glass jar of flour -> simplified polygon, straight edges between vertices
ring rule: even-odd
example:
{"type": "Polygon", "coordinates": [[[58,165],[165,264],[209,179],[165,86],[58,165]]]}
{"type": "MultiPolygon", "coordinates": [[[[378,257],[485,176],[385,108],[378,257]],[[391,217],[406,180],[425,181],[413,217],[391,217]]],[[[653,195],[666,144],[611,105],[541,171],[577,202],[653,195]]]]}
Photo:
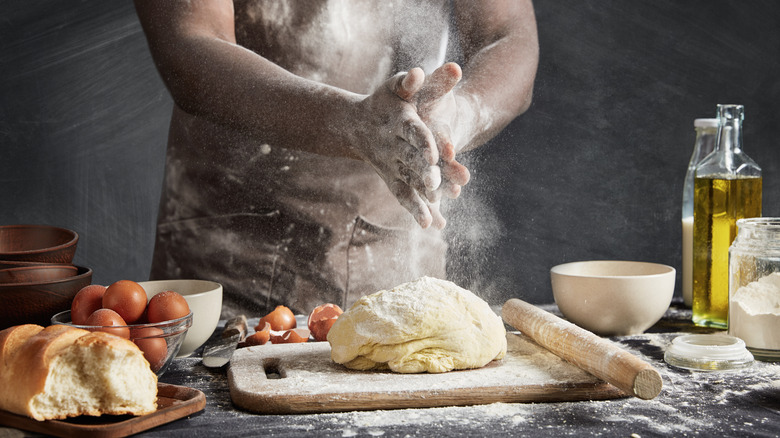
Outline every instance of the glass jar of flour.
{"type": "Polygon", "coordinates": [[[743,340],[756,359],[767,361],[780,361],[780,218],[746,218],[737,221],[738,233],[729,250],[729,306],[728,333],[743,340]]]}

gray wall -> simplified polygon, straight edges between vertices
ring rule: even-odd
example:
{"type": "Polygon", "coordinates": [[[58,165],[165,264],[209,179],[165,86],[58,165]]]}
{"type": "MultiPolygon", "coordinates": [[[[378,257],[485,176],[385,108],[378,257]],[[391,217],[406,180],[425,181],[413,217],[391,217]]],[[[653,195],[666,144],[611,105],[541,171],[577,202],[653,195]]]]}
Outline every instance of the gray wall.
{"type": "Polygon", "coordinates": [[[172,103],[152,62],[131,1],[93,1],[75,2],[7,0],[0,4],[0,135],[0,224],[43,223],[71,228],[81,234],[74,263],[93,268],[93,282],[106,284],[122,278],[142,280],[148,276],[164,161],[167,129],[172,103]]]}
{"type": "MultiPolygon", "coordinates": [[[[764,176],[764,216],[780,216],[780,3],[772,1],[542,0],[535,2],[540,41],[541,56],[533,105],[491,144],[471,156],[474,181],[466,195],[476,193],[495,212],[485,220],[489,227],[500,226],[500,232],[487,233],[495,239],[487,246],[468,238],[456,246],[456,253],[472,255],[452,268],[467,282],[479,283],[497,302],[509,295],[537,302],[552,302],[548,268],[560,263],[593,259],[620,259],[659,262],[681,268],[681,197],[683,180],[694,142],[693,119],[714,116],[717,103],[745,104],[745,151],[762,167],[764,176]],[[478,270],[470,272],[469,258],[477,261],[478,270]]],[[[475,230],[475,226],[455,224],[465,230],[475,230]]],[[[675,295],[680,296],[679,272],[675,295]]],[[[466,236],[480,236],[479,232],[464,232],[466,236]]]]}
{"type": "MultiPolygon", "coordinates": [[[[461,200],[450,206],[451,276],[458,282],[482,293],[495,305],[513,295],[535,302],[552,302],[548,269],[558,263],[587,259],[624,259],[654,261],[680,267],[680,201],[683,178],[693,144],[693,118],[714,116],[717,103],[740,103],[746,105],[745,150],[765,169],[764,216],[780,216],[780,139],[780,4],[773,1],[537,0],[536,6],[541,52],[535,99],[529,111],[489,144],[465,157],[474,175],[461,200]]],[[[77,230],[81,236],[75,263],[94,268],[96,283],[108,283],[121,278],[146,280],[150,264],[171,101],[153,66],[131,2],[82,1],[74,2],[7,0],[0,5],[0,193],[0,223],[48,223],[77,230]]]]}

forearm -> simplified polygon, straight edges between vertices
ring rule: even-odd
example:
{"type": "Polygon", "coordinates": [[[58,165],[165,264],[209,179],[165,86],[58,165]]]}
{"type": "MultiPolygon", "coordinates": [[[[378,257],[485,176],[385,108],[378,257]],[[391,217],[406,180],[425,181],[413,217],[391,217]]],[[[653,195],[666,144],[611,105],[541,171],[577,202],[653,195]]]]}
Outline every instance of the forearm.
{"type": "MultiPolygon", "coordinates": [[[[507,11],[502,10],[494,15],[504,18],[500,24],[488,19],[484,21],[472,21],[464,25],[466,35],[463,40],[464,54],[463,79],[454,90],[458,111],[457,122],[453,128],[453,142],[457,151],[466,151],[479,146],[497,134],[530,106],[538,61],[539,51],[535,20],[530,2],[511,1],[514,7],[507,11]]],[[[474,13],[468,12],[472,18],[474,13]]]]}
{"type": "Polygon", "coordinates": [[[171,87],[181,88],[174,92],[186,111],[237,130],[246,132],[258,140],[278,146],[333,156],[352,156],[345,137],[344,123],[351,118],[347,113],[361,97],[355,94],[296,76],[244,48],[221,41],[199,43],[196,48],[197,52],[212,64],[208,69],[198,68],[188,69],[182,74],[189,75],[171,87]],[[197,90],[196,96],[189,90],[197,90]]]}
{"type": "Polygon", "coordinates": [[[185,111],[209,121],[246,134],[260,141],[282,147],[308,151],[325,155],[355,157],[346,138],[349,131],[345,128],[354,117],[350,114],[359,100],[365,97],[300,77],[289,72],[255,53],[235,44],[232,34],[213,34],[190,24],[186,27],[168,23],[163,19],[156,18],[143,23],[150,42],[150,48],[160,73],[176,104],[185,111]]]}

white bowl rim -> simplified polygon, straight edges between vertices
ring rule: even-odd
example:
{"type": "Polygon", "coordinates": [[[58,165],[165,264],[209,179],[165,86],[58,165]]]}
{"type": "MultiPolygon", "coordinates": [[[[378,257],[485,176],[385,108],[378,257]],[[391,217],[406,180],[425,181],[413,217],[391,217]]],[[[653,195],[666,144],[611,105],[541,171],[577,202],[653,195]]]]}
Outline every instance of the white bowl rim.
{"type": "Polygon", "coordinates": [[[192,293],[179,293],[186,298],[191,297],[195,298],[212,293],[223,288],[223,287],[220,283],[209,280],[195,279],[169,279],[165,280],[150,280],[137,282],[143,287],[146,285],[180,282],[194,283],[204,285],[210,285],[211,288],[202,292],[192,293]]]}
{"type": "Polygon", "coordinates": [[[584,261],[577,261],[560,264],[553,267],[550,271],[557,275],[579,278],[596,278],[605,279],[614,278],[618,279],[637,278],[648,278],[664,276],[671,274],[674,275],[676,271],[672,266],[653,262],[622,260],[586,260],[584,261]],[[619,275],[599,275],[584,273],[578,273],[564,272],[569,268],[576,265],[581,266],[585,266],[596,263],[627,266],[632,265],[658,268],[660,271],[656,273],[619,275]]]}

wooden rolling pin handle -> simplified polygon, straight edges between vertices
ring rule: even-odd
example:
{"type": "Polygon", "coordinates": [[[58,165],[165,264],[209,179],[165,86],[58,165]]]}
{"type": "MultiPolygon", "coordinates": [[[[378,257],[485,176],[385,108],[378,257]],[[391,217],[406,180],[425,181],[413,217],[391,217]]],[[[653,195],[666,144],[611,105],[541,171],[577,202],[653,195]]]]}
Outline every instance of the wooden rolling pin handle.
{"type": "Polygon", "coordinates": [[[654,398],[661,392],[662,380],[659,373],[649,364],[619,347],[613,343],[537,307],[517,299],[509,299],[502,308],[502,317],[510,325],[556,355],[631,395],[647,400],[654,398]]]}

